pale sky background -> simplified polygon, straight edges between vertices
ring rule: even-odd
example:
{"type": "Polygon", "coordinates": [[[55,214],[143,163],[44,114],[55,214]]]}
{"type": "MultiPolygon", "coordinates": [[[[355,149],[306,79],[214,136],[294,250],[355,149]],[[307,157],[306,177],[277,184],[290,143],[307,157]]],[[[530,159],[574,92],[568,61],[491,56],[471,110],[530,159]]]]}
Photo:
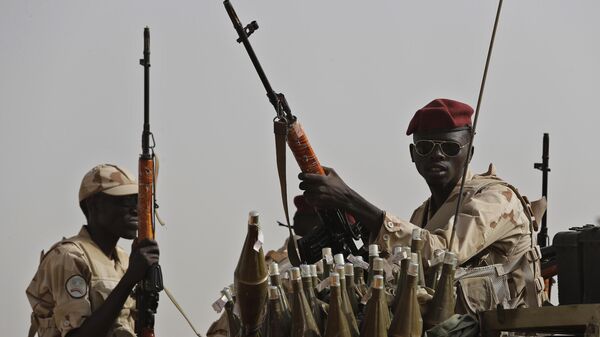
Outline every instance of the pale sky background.
{"type": "MultiPolygon", "coordinates": [[[[230,283],[243,241],[248,210],[259,210],[268,248],[278,248],[286,233],[274,223],[283,218],[277,182],[272,124],[274,112],[244,49],[234,41],[237,37],[221,1],[50,1],[4,0],[0,4],[0,141],[2,145],[0,212],[3,216],[0,324],[3,336],[25,336],[31,311],[24,292],[36,269],[40,251],[65,236],[76,234],[84,220],[76,201],[82,175],[97,163],[114,162],[136,170],[142,126],[143,70],[137,63],[142,54],[142,27],[151,26],[151,120],[161,164],[157,198],[168,227],[157,230],[165,282],[203,333],[217,316],[210,307],[222,287],[230,283]]],[[[244,24],[256,19],[261,27],[250,39],[275,90],[284,92],[303,125],[323,165],[334,167],[347,183],[378,206],[406,218],[428,195],[427,188],[409,160],[406,126],[415,110],[437,97],[454,98],[475,106],[497,2],[489,0],[375,1],[340,0],[320,1],[239,0],[232,2],[244,24]]],[[[551,133],[549,223],[551,233],[597,221],[600,183],[598,149],[600,54],[600,3],[596,0],[507,0],[504,4],[479,122],[473,170],[481,173],[493,160],[500,175],[533,199],[541,195],[541,174],[532,164],[541,160],[542,133],[551,133]]],[[[157,336],[194,336],[166,296],[162,295],[156,322],[157,336]]],[[[297,168],[289,155],[290,197],[297,192],[297,168]]]]}

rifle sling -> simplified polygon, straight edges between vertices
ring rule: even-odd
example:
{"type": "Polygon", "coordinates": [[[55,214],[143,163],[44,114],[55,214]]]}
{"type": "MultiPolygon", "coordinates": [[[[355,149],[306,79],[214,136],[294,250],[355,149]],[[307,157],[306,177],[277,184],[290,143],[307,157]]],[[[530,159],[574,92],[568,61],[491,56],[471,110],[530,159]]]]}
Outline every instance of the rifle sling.
{"type": "Polygon", "coordinates": [[[293,266],[297,266],[301,263],[295,240],[293,231],[290,223],[287,194],[286,165],[286,144],[287,140],[288,126],[285,121],[276,119],[274,122],[274,128],[276,151],[277,168],[278,172],[281,193],[281,197],[284,209],[287,227],[289,231],[289,236],[287,245],[288,253],[288,258],[293,266]]]}

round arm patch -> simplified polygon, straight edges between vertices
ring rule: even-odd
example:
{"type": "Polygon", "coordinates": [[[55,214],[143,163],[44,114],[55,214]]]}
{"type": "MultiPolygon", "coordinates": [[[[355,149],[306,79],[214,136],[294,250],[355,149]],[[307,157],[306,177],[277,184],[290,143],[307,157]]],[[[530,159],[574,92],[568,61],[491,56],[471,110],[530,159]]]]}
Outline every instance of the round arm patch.
{"type": "Polygon", "coordinates": [[[82,298],[87,294],[88,288],[87,284],[83,277],[79,275],[72,275],[67,281],[65,285],[68,294],[73,298],[77,299],[82,298]]]}

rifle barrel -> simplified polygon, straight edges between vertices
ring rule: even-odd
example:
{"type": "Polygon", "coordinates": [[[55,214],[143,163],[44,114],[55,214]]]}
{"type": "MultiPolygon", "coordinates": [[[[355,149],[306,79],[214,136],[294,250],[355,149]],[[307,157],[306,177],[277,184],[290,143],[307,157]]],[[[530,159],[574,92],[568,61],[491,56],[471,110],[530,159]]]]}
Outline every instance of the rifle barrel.
{"type": "MultiPolygon", "coordinates": [[[[254,66],[267,93],[269,100],[276,110],[279,113],[279,100],[275,92],[271,86],[253,49],[248,39],[249,35],[241,23],[232,5],[229,0],[224,0],[224,5],[228,14],[239,37],[237,41],[243,44],[254,66]]],[[[252,30],[249,29],[250,33],[259,28],[255,20],[249,26],[253,26],[252,30]]]]}
{"type": "Polygon", "coordinates": [[[150,63],[150,36],[149,27],[145,27],[143,37],[144,35],[144,40],[143,59],[140,60],[140,65],[144,66],[144,120],[142,138],[142,155],[147,158],[151,157],[150,156],[150,139],[151,135],[150,132],[149,109],[149,89],[150,85],[149,81],[150,71],[149,73],[150,63]]]}

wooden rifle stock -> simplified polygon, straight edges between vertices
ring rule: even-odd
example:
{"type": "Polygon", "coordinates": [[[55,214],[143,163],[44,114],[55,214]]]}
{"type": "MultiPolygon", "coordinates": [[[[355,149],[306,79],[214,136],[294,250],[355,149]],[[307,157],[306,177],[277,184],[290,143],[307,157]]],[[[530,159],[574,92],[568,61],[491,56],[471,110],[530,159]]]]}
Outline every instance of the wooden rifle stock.
{"type": "Polygon", "coordinates": [[[153,217],[154,217],[154,200],[153,196],[154,184],[154,162],[152,157],[148,158],[144,155],[139,157],[138,188],[138,234],[137,238],[138,242],[145,239],[149,239],[153,240],[155,237],[153,217]]]}
{"type": "Polygon", "coordinates": [[[300,168],[303,173],[310,173],[314,174],[325,175],[325,172],[309,142],[308,138],[305,133],[303,128],[300,123],[296,121],[288,127],[287,142],[300,168]]]}

